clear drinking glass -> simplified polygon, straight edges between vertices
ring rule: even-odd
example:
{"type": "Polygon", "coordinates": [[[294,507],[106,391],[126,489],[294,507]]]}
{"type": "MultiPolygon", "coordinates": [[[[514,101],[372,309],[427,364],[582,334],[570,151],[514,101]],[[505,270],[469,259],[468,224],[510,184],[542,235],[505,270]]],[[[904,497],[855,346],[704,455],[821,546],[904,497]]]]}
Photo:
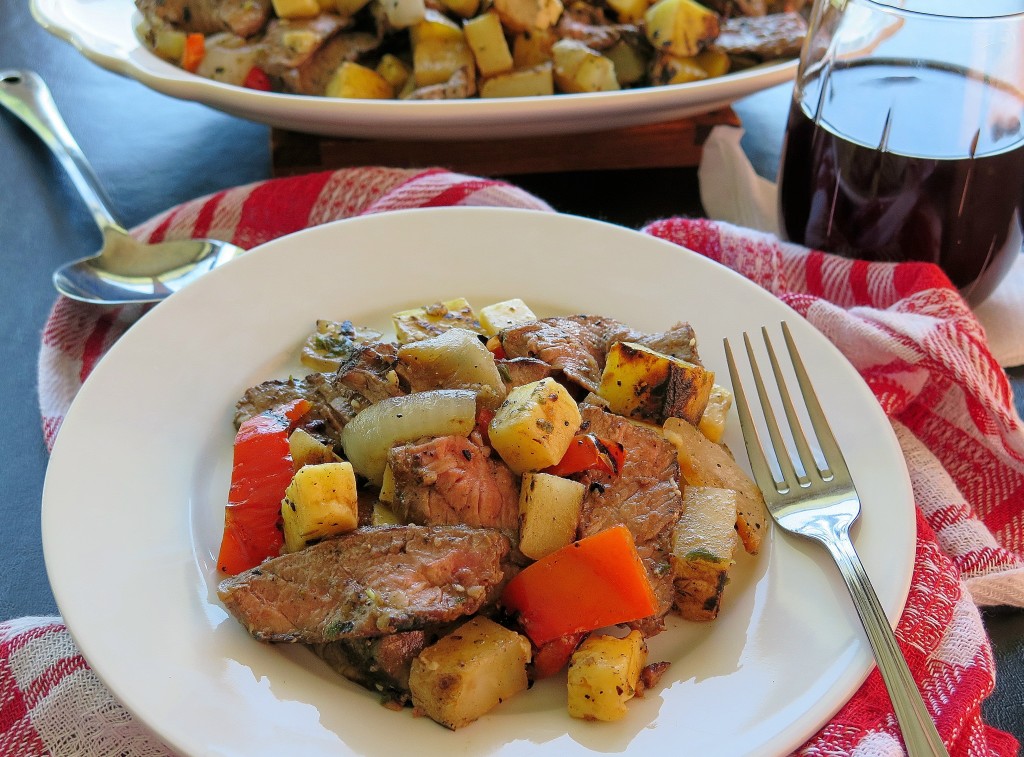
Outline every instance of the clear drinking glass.
{"type": "Polygon", "coordinates": [[[979,303],[992,292],[1021,252],[1024,192],[1024,0],[815,0],[796,80],[779,173],[780,228],[790,241],[868,261],[927,261],[939,264],[972,305],[979,303]]]}

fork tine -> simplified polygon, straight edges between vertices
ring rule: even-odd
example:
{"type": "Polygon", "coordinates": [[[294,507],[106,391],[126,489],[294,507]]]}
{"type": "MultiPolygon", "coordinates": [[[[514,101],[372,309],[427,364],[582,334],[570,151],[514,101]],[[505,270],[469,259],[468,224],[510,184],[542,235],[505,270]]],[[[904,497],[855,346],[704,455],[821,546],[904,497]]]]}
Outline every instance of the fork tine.
{"type": "MultiPolygon", "coordinates": [[[[832,478],[831,470],[827,468],[823,470],[819,468],[808,443],[801,423],[796,413],[792,398],[781,370],[778,358],[766,327],[762,327],[762,337],[766,347],[774,376],[777,388],[797,451],[805,474],[801,480],[805,482],[810,480],[813,471],[822,480],[828,480],[832,478]]],[[[802,394],[806,395],[803,384],[801,383],[802,394]]],[[[791,359],[794,358],[794,351],[790,350],[791,359]]],[[[791,345],[792,341],[787,341],[787,348],[791,345]]],[[[795,354],[795,359],[799,359],[799,355],[795,354]]],[[[783,321],[784,330],[787,326],[783,321]]]]}
{"type": "Polygon", "coordinates": [[[849,479],[849,470],[812,385],[787,323],[783,321],[782,326],[783,334],[805,405],[821,451],[829,469],[822,473],[849,479]]]}
{"type": "Polygon", "coordinates": [[[729,340],[724,338],[724,347],[736,409],[740,420],[740,426],[753,476],[761,489],[767,493],[767,482],[772,482],[772,488],[777,488],[774,477],[757,434],[746,397],[739,376],[729,340]]]}
{"type": "MultiPolygon", "coordinates": [[[[803,482],[797,473],[784,441],[755,356],[748,334],[744,333],[744,341],[752,374],[777,463],[781,471],[785,488],[776,487],[780,493],[785,494],[798,488],[803,482]]],[[[784,391],[784,387],[780,387],[780,391],[784,391]]]]}

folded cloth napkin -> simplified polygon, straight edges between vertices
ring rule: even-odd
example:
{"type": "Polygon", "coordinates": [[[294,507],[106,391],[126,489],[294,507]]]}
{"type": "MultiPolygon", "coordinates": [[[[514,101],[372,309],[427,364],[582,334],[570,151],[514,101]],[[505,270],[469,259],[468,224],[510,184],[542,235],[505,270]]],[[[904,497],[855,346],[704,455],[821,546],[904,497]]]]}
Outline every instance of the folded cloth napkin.
{"type": "MultiPolygon", "coordinates": [[[[650,224],[642,231],[692,249],[737,270],[789,303],[826,334],[861,372],[892,421],[907,460],[918,510],[916,555],[910,595],[896,636],[952,755],[1015,755],[1016,739],[983,723],[979,705],[994,688],[993,660],[977,605],[998,604],[1024,606],[1024,434],[1005,375],[989,351],[981,325],[938,269],[925,264],[865,265],[781,243],[770,235],[715,221],[672,218],[650,224]]],[[[401,208],[458,204],[501,205],[550,210],[546,203],[507,184],[445,172],[369,168],[344,170],[261,182],[185,203],[134,230],[143,239],[213,235],[248,247],[292,231],[334,219],[401,208]]],[[[78,653],[59,618],[28,618],[0,624],[0,753],[13,755],[68,754],[148,756],[167,753],[105,690],[78,653]]],[[[45,437],[50,445],[78,388],[109,346],[143,313],[143,307],[98,308],[62,300],[57,301],[44,332],[39,364],[39,390],[45,437]]],[[[878,671],[873,671],[853,698],[801,750],[807,754],[895,755],[904,753],[893,711],[878,671]]]]}

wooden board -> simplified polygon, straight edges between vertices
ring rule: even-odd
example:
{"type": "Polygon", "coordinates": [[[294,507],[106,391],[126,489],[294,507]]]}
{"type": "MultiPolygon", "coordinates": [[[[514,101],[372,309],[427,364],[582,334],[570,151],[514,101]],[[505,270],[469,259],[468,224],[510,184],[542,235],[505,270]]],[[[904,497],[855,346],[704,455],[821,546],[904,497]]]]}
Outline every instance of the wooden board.
{"type": "Polygon", "coordinates": [[[277,129],[271,132],[273,171],[275,176],[295,175],[319,170],[374,165],[404,168],[441,167],[474,175],[499,176],[576,171],[697,166],[700,162],[702,146],[712,128],[721,124],[739,126],[740,121],[730,107],[681,120],[594,133],[486,140],[435,141],[423,140],[375,140],[316,136],[277,129]]]}

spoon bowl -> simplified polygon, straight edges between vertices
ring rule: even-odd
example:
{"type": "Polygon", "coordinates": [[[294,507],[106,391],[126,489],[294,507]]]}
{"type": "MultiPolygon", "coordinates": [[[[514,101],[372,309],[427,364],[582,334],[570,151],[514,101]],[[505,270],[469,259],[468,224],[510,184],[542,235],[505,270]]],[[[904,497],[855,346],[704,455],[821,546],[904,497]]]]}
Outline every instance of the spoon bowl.
{"type": "Polygon", "coordinates": [[[53,283],[61,294],[82,302],[107,305],[158,302],[204,274],[244,253],[244,249],[224,241],[209,239],[195,239],[146,244],[133,238],[110,210],[111,204],[94,172],[67,128],[45,83],[32,70],[0,70],[0,104],[19,118],[43,140],[66,170],[92,214],[102,234],[103,244],[98,253],[61,266],[53,275],[53,283]]]}

